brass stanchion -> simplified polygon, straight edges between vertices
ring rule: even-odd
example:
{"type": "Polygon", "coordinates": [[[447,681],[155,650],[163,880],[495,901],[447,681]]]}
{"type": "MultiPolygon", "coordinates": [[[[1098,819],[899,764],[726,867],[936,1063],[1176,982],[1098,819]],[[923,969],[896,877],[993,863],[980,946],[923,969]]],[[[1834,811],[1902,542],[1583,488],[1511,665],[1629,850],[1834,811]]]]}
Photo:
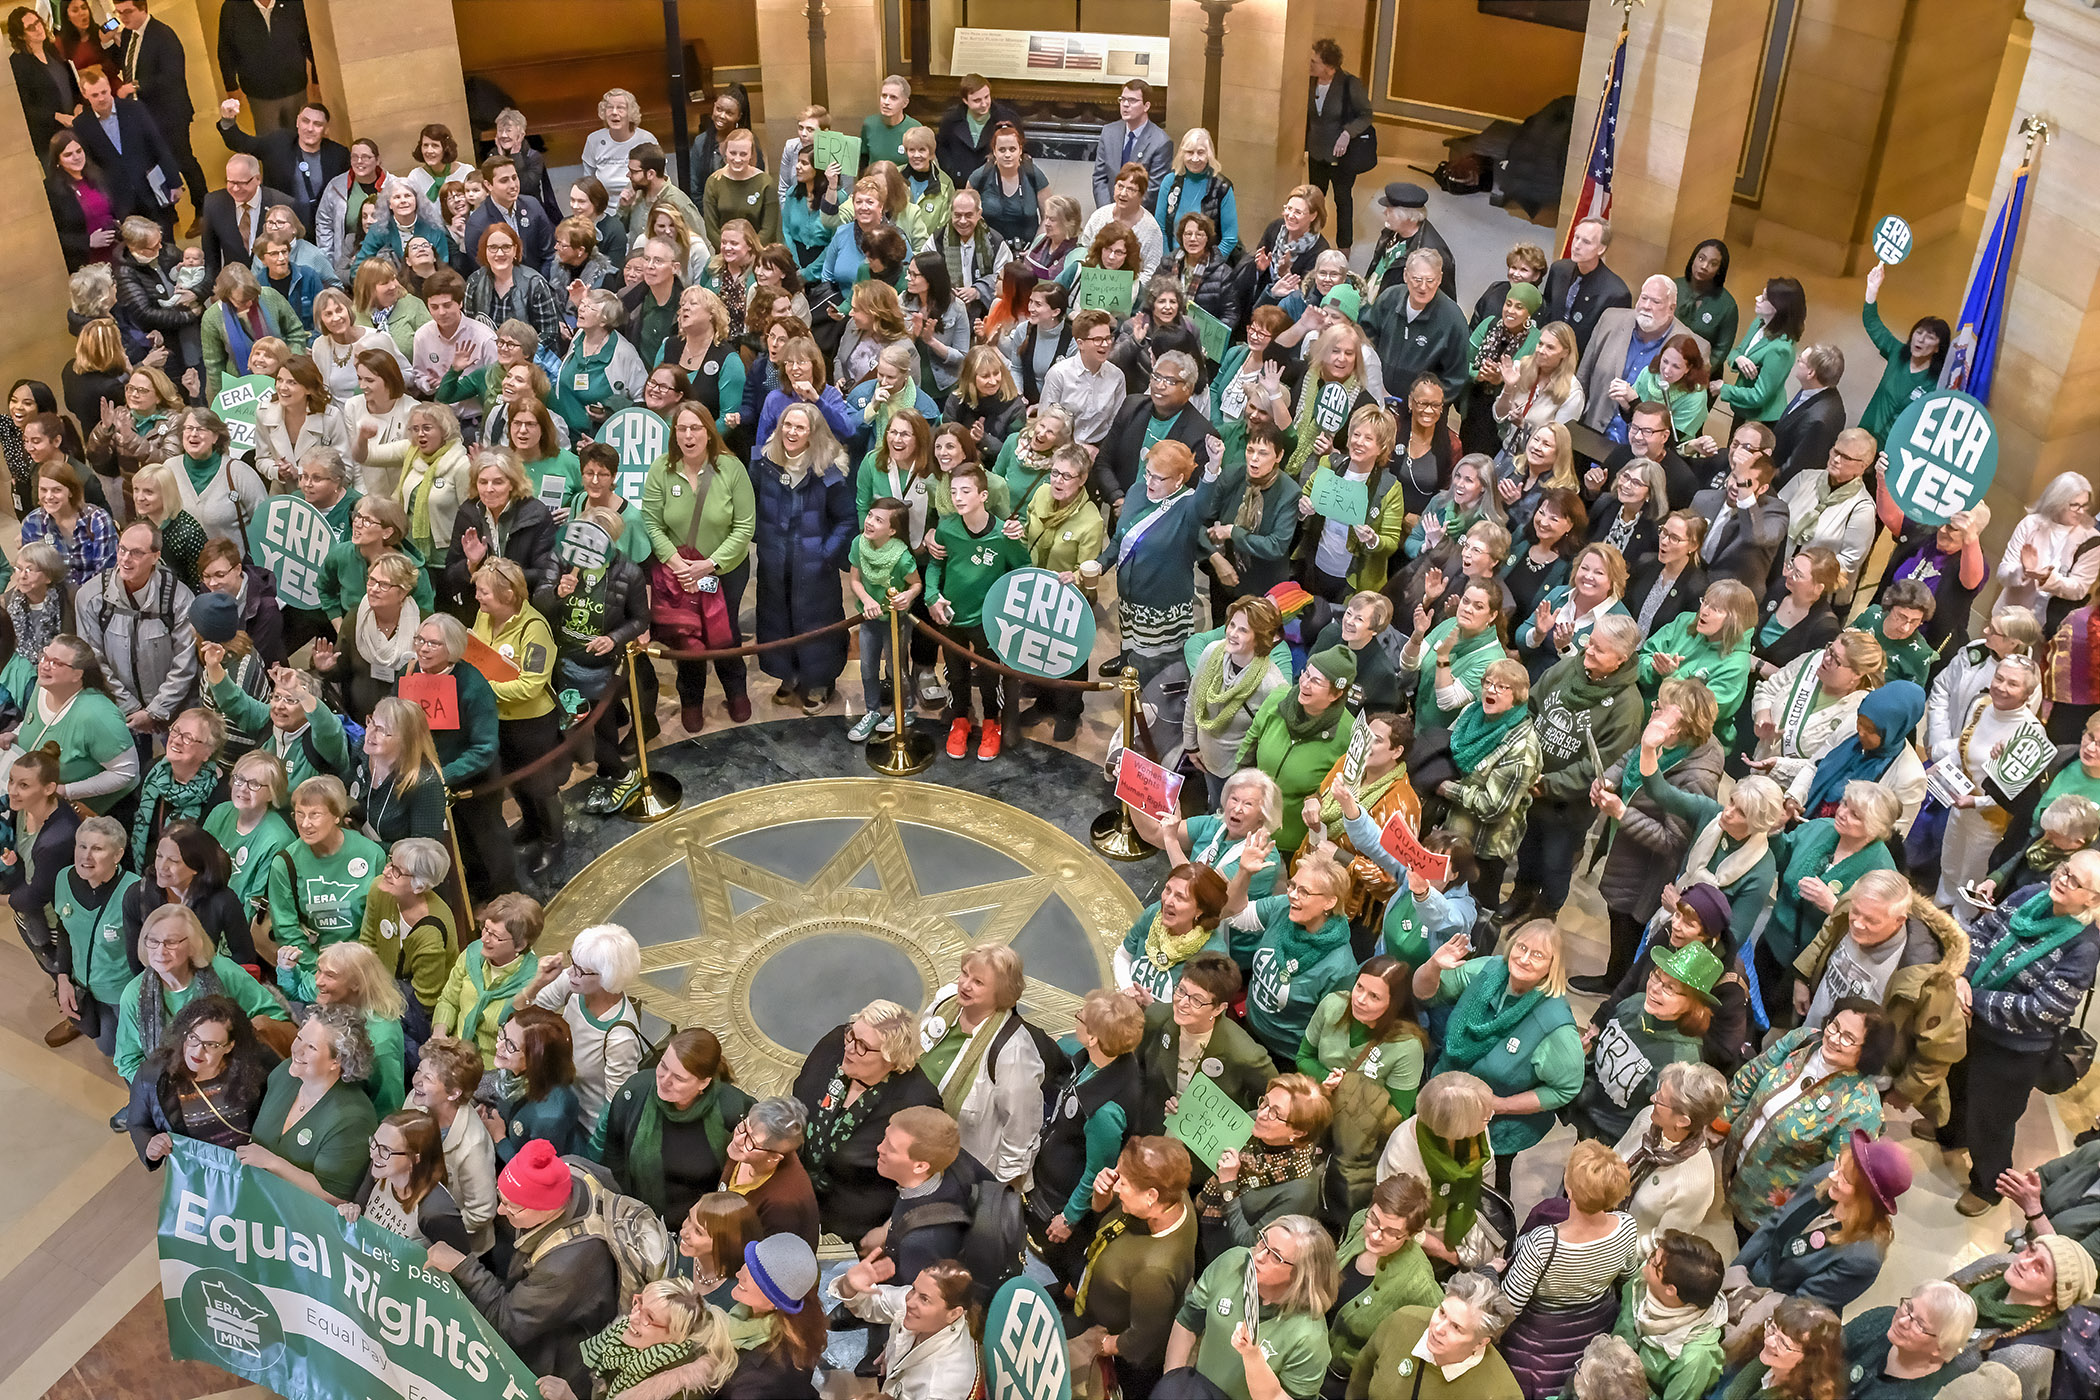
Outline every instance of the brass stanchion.
{"type": "MultiPolygon", "coordinates": [[[[445,791],[444,818],[453,861],[453,874],[458,884],[460,908],[464,917],[463,928],[478,931],[466,878],[462,851],[452,813],[454,794],[449,788],[445,791]]],[[[467,939],[464,934],[461,939],[462,945],[467,939]]]]}
{"type": "Polygon", "coordinates": [[[637,640],[629,643],[626,649],[631,709],[630,717],[636,743],[636,758],[639,781],[636,791],[618,813],[630,821],[646,824],[662,820],[678,810],[682,800],[682,785],[668,774],[651,774],[647,760],[644,718],[638,682],[638,656],[648,649],[637,640]]]}
{"type": "MultiPolygon", "coordinates": [[[[1090,838],[1097,851],[1113,860],[1131,862],[1143,860],[1156,850],[1138,834],[1130,818],[1126,804],[1118,800],[1112,810],[1105,812],[1092,823],[1090,838]]],[[[1136,714],[1140,684],[1134,665],[1126,664],[1119,681],[1123,715],[1124,751],[1126,755],[1136,750],[1136,714]]]]}
{"type": "Polygon", "coordinates": [[[889,590],[890,657],[893,685],[893,729],[888,738],[871,738],[865,748],[867,761],[873,770],[887,776],[899,777],[914,775],[927,769],[933,761],[935,746],[932,737],[912,728],[906,700],[905,677],[909,661],[903,650],[900,610],[894,605],[895,590],[889,590]]]}

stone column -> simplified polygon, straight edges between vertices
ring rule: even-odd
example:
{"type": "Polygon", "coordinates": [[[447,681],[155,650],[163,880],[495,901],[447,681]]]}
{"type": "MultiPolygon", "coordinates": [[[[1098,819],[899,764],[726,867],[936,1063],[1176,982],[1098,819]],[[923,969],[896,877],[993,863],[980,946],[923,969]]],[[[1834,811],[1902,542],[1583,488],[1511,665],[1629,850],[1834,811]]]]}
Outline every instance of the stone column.
{"type": "Polygon", "coordinates": [[[466,159],[471,159],[473,140],[452,5],[423,0],[309,0],[306,6],[322,96],[334,116],[333,133],[341,140],[345,131],[375,141],[389,165],[403,162],[425,124],[440,121],[452,130],[466,159]]]}
{"type": "Polygon", "coordinates": [[[2009,189],[2024,146],[2017,126],[2031,114],[2048,117],[2056,139],[2038,153],[2028,191],[2023,235],[2016,257],[1990,405],[2001,434],[2000,466],[1992,503],[2000,512],[2015,511],[2057,473],[2068,470],[2090,471],[2100,447],[2100,194],[2100,14],[2085,0],[2026,0],[2034,34],[2011,128],[2005,135],[1989,206],[1992,218],[2009,189]]]}
{"type": "MultiPolygon", "coordinates": [[[[1699,239],[1725,232],[1761,42],[1763,8],[1736,0],[1651,0],[1633,12],[1619,116],[1610,264],[1627,276],[1650,268],[1678,269],[1699,239]]],[[[1616,3],[1591,5],[1556,247],[1576,209],[1589,154],[1589,145],[1623,11],[1616,3]]]]}
{"type": "MultiPolygon", "coordinates": [[[[1304,100],[1308,58],[1320,18],[1313,5],[1275,0],[1240,0],[1227,17],[1220,87],[1220,130],[1212,132],[1221,166],[1234,182],[1244,241],[1257,238],[1289,189],[1304,179],[1304,100]]],[[[1173,0],[1170,18],[1170,67],[1167,110],[1154,116],[1174,137],[1201,122],[1206,64],[1205,12],[1194,0],[1173,0]]],[[[1360,225],[1368,218],[1361,180],[1357,205],[1360,225]]]]}
{"type": "Polygon", "coordinates": [[[776,154],[794,133],[799,110],[815,101],[807,4],[824,3],[825,63],[823,104],[829,108],[833,130],[856,133],[863,118],[875,111],[883,66],[879,8],[874,0],[755,0],[760,60],[764,75],[764,139],[766,151],[776,154]]]}

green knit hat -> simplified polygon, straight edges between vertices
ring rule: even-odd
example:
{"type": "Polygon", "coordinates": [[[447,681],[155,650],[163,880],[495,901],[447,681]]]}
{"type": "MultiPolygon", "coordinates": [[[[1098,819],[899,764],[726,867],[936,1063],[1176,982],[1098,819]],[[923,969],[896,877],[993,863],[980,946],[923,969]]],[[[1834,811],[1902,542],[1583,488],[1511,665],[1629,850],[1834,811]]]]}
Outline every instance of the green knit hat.
{"type": "Polygon", "coordinates": [[[1357,321],[1361,310],[1361,296],[1354,286],[1344,281],[1331,289],[1322,304],[1340,311],[1352,322],[1357,321]]]}
{"type": "Polygon", "coordinates": [[[1319,670],[1322,675],[1335,685],[1349,685],[1357,679],[1358,668],[1355,656],[1346,646],[1337,645],[1308,658],[1308,665],[1319,670]]]}
{"type": "Polygon", "coordinates": [[[1650,947],[1650,957],[1655,967],[1681,983],[1710,1007],[1716,1007],[1720,1004],[1712,989],[1725,974],[1726,969],[1717,956],[1702,943],[1691,943],[1679,948],[1659,940],[1650,947]]]}

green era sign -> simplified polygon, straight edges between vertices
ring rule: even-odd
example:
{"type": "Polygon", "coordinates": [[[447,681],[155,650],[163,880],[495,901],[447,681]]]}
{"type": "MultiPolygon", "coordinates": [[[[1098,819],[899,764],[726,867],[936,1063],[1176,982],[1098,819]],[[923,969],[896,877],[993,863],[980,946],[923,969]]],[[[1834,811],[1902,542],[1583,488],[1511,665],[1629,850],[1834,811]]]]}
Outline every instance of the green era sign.
{"type": "Polygon", "coordinates": [[[323,513],[297,494],[271,495],[248,523],[247,538],[251,557],[273,576],[279,598],[291,606],[311,609],[320,607],[319,576],[326,556],[337,540],[323,513]]]}
{"type": "Polygon", "coordinates": [[[982,1349],[986,1395],[992,1400],[1071,1400],[1069,1358],[1058,1310],[1046,1290],[1032,1279],[1021,1277],[1007,1281],[998,1291],[986,1313],[982,1349]]]}
{"type": "Polygon", "coordinates": [[[1909,519],[1937,527],[1981,501],[1996,475],[1998,443],[1993,422],[1981,402],[1959,390],[1938,390],[1911,403],[1893,424],[1885,446],[1889,458],[1884,480],[1892,496],[1909,519]]]}
{"type": "Polygon", "coordinates": [[[645,407],[629,406],[610,415],[597,431],[596,438],[614,448],[619,457],[618,488],[620,494],[633,505],[641,505],[644,481],[651,466],[667,453],[670,439],[669,429],[664,419],[645,407]]]}
{"type": "Polygon", "coordinates": [[[1008,573],[996,584],[984,603],[983,624],[999,659],[1014,669],[1050,679],[1070,676],[1090,657],[1095,637],[1095,619],[1084,596],[1049,569],[1029,568],[1008,573]]]}

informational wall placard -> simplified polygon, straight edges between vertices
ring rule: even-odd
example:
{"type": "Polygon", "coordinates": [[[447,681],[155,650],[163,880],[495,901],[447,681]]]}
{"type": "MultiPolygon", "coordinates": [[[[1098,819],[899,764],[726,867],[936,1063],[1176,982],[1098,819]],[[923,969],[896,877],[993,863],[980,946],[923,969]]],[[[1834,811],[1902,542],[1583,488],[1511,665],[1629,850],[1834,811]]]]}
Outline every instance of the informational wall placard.
{"type": "Polygon", "coordinates": [[[1891,214],[1879,222],[1874,232],[1872,242],[1874,251],[1879,262],[1885,265],[1895,265],[1907,257],[1913,246],[1913,231],[1904,219],[1891,214]]]}
{"type": "MultiPolygon", "coordinates": [[[[1135,78],[1160,87],[1168,83],[1168,37],[1163,35],[1135,35],[1003,29],[957,28],[953,33],[949,75],[954,76],[974,72],[993,79],[1086,82],[1120,85],[1135,78]]],[[[1164,114],[1155,109],[1154,121],[1164,114]]]]}
{"type": "Polygon", "coordinates": [[[630,405],[610,415],[597,431],[596,438],[614,448],[619,457],[618,488],[621,495],[633,505],[641,505],[644,480],[650,467],[667,452],[670,438],[668,423],[651,409],[630,405]]]}
{"type": "Polygon", "coordinates": [[[271,495],[249,521],[246,535],[250,556],[273,576],[280,601],[309,610],[321,606],[320,573],[328,552],[338,542],[323,513],[297,494],[271,495]]]}
{"type": "Polygon", "coordinates": [[[1995,476],[1999,454],[1994,422],[1981,402],[1964,392],[1946,388],[1913,401],[1894,422],[1885,445],[1888,461],[1883,479],[1906,518],[1935,527],[1982,501],[1995,476]]]}
{"type": "Polygon", "coordinates": [[[1043,568],[1014,570],[999,580],[985,600],[983,623],[999,659],[1011,668],[1057,680],[1069,676],[1092,654],[1096,627],[1091,607],[1077,588],[1062,582],[1057,573],[1043,568]]]}
{"type": "Polygon", "coordinates": [[[263,1171],[241,1166],[230,1151],[177,1135],[168,1159],[158,1235],[161,1281],[172,1357],[207,1362],[284,1396],[452,1397],[456,1400],[527,1400],[540,1394],[535,1376],[475,1309],[449,1275],[426,1267],[424,1247],[364,1221],[345,1223],[332,1206],[263,1171]]]}

